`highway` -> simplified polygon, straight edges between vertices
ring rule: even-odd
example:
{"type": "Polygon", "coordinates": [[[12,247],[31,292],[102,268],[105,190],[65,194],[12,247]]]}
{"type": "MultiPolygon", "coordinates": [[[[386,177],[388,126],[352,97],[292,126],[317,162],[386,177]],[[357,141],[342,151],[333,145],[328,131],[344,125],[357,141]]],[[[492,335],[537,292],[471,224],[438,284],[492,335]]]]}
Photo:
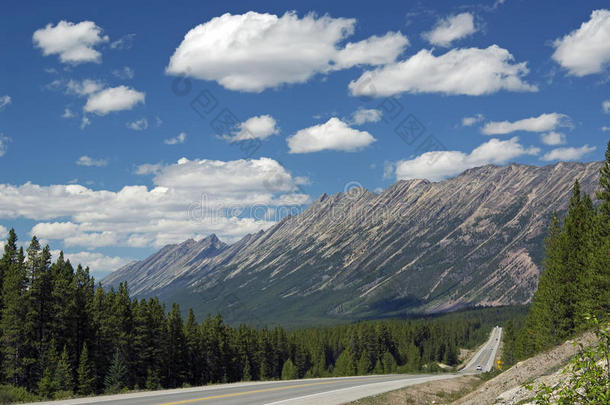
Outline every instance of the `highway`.
{"type": "Polygon", "coordinates": [[[302,405],[315,403],[317,405],[337,405],[409,386],[436,380],[454,378],[461,375],[478,373],[476,366],[481,365],[485,371],[491,369],[501,336],[501,328],[494,328],[488,340],[477,352],[464,368],[457,373],[404,375],[381,375],[301,380],[226,384],[192,388],[146,392],[36,403],[40,405],[67,405],[101,403],[105,405],[177,405],[181,404],[248,405],[302,405]]]}
{"type": "Polygon", "coordinates": [[[498,327],[495,327],[490,334],[490,336],[486,343],[482,345],[471,359],[459,372],[463,374],[471,374],[479,372],[484,372],[491,371],[493,367],[495,358],[501,338],[502,328],[498,327]],[[482,368],[482,371],[477,371],[476,369],[479,364],[482,368]]]}

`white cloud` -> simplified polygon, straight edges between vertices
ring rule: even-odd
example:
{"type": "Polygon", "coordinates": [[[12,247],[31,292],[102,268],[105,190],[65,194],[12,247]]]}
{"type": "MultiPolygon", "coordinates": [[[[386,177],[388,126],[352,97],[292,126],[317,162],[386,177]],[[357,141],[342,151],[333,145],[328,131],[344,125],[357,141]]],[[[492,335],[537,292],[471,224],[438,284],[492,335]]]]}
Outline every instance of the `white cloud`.
{"type": "Polygon", "coordinates": [[[122,85],[120,86],[111,88],[107,88],[91,95],[89,97],[84,107],[84,111],[95,113],[98,115],[105,115],[111,112],[126,110],[130,110],[137,104],[145,102],[145,93],[135,90],[122,85]]]}
{"type": "Polygon", "coordinates": [[[76,24],[62,20],[54,26],[50,23],[44,28],[36,30],[33,35],[33,41],[35,46],[42,49],[44,56],[55,54],[59,55],[60,61],[64,63],[76,64],[88,62],[101,63],[101,53],[94,48],[95,46],[108,41],[108,36],[102,36],[102,29],[91,21],[84,21],[76,24]]]}
{"type": "Polygon", "coordinates": [[[166,72],[172,75],[184,75],[205,80],[213,80],[228,89],[255,92],[289,83],[304,83],[314,75],[361,64],[378,65],[393,62],[408,44],[408,40],[401,34],[390,32],[381,37],[374,36],[355,43],[347,43],[342,49],[337,45],[353,34],[356,20],[309,14],[300,19],[295,12],[289,12],[280,17],[272,14],[263,14],[251,11],[241,15],[226,14],[212,19],[191,29],[170,59],[166,72]]]}
{"type": "Polygon", "coordinates": [[[81,81],[71,80],[67,83],[66,87],[68,93],[80,96],[88,96],[92,94],[96,93],[102,90],[104,86],[101,82],[89,79],[86,79],[81,81]]]}
{"type": "Polygon", "coordinates": [[[561,148],[557,148],[552,150],[541,157],[541,160],[546,161],[560,160],[562,161],[579,160],[586,154],[596,150],[596,146],[589,147],[589,145],[585,145],[579,148],[571,147],[561,148]]]}
{"type": "Polygon", "coordinates": [[[131,122],[126,123],[127,128],[138,131],[140,131],[144,130],[148,128],[148,121],[146,118],[142,118],[131,122]]]}
{"type": "Polygon", "coordinates": [[[605,114],[610,114],[610,100],[606,100],[602,102],[602,108],[605,114]]]}
{"type": "Polygon", "coordinates": [[[404,49],[409,44],[408,39],[398,32],[389,32],[382,37],[374,36],[355,43],[349,43],[342,49],[335,56],[331,70],[337,70],[344,69],[359,65],[382,65],[394,62],[396,58],[404,49]]]}
{"type": "Polygon", "coordinates": [[[592,12],[589,20],[585,22],[577,29],[566,35],[562,38],[555,40],[553,44],[555,48],[552,58],[562,66],[567,69],[569,74],[581,77],[590,74],[598,73],[602,72],[610,61],[610,10],[600,9],[592,12]]]}
{"type": "Polygon", "coordinates": [[[365,109],[360,107],[353,113],[352,118],[352,123],[356,125],[361,125],[368,122],[377,122],[381,120],[382,114],[381,110],[375,109],[365,109]]]}
{"type": "Polygon", "coordinates": [[[610,131],[610,127],[608,126],[602,126],[601,129],[604,132],[610,131]]]}
{"type": "Polygon", "coordinates": [[[422,34],[422,37],[432,44],[444,47],[449,47],[453,41],[471,35],[477,31],[474,22],[473,14],[467,12],[454,15],[438,21],[434,28],[430,31],[422,34]]]}
{"type": "Polygon", "coordinates": [[[4,109],[6,106],[10,104],[12,100],[10,96],[8,95],[3,95],[5,96],[0,96],[0,110],[4,109]]]}
{"type": "Polygon", "coordinates": [[[514,58],[508,51],[495,45],[483,49],[475,48],[453,49],[440,56],[433,55],[431,50],[424,49],[404,61],[388,64],[375,70],[366,72],[357,80],[350,82],[349,88],[353,96],[389,96],[402,93],[439,93],[455,95],[471,95],[475,96],[494,93],[501,90],[518,91],[537,91],[537,87],[521,80],[529,71],[525,62],[513,64],[514,58]]]}
{"type": "Polygon", "coordinates": [[[69,108],[65,108],[64,112],[61,117],[64,118],[71,118],[75,117],[75,115],[69,108]]]}
{"type": "MultiPolygon", "coordinates": [[[[70,260],[71,264],[76,267],[79,263],[85,267],[89,267],[92,272],[107,272],[116,270],[132,261],[132,259],[126,258],[107,256],[100,253],[83,251],[84,252],[76,252],[72,253],[64,252],[64,257],[66,260],[70,260]]],[[[52,250],[52,256],[56,259],[61,251],[58,250],[52,250]]]]}
{"type": "Polygon", "coordinates": [[[543,143],[547,145],[553,145],[551,146],[565,144],[566,142],[566,138],[565,134],[556,132],[550,132],[548,133],[542,134],[541,133],[540,138],[542,142],[543,143]]]}
{"type": "Polygon", "coordinates": [[[135,172],[133,173],[140,175],[155,174],[159,172],[163,166],[162,164],[142,164],[137,166],[135,172]]]}
{"type": "Polygon", "coordinates": [[[259,116],[254,116],[239,124],[234,132],[230,135],[226,135],[222,138],[229,140],[231,142],[255,139],[264,139],[268,137],[279,133],[276,120],[271,115],[261,115],[259,116]]]}
{"type": "Polygon", "coordinates": [[[266,208],[285,204],[300,205],[309,202],[309,196],[297,192],[297,185],[305,179],[294,177],[275,160],[267,158],[234,161],[190,160],[182,158],[177,163],[166,165],[150,165],[140,173],[152,174],[154,187],[138,186],[125,186],[120,191],[95,190],[77,184],[44,186],[28,183],[22,185],[0,184],[0,219],[11,219],[21,217],[38,222],[31,231],[49,240],[62,240],[66,246],[142,246],[157,247],[170,243],[181,242],[190,237],[200,238],[214,232],[225,241],[233,242],[248,233],[254,233],[275,224],[264,219],[266,208]]]}
{"type": "Polygon", "coordinates": [[[164,143],[170,145],[181,144],[185,142],[187,136],[186,133],[183,132],[181,133],[175,137],[167,139],[164,140],[164,143]]]}
{"type": "Polygon", "coordinates": [[[316,152],[324,150],[332,150],[349,152],[353,152],[362,149],[377,140],[370,133],[351,128],[344,122],[334,117],[325,123],[302,129],[287,139],[290,153],[307,153],[316,152]]]}
{"type": "Polygon", "coordinates": [[[3,135],[3,133],[0,133],[0,157],[4,156],[8,148],[8,143],[12,141],[12,139],[3,135]]]}
{"type": "Polygon", "coordinates": [[[485,117],[481,114],[476,114],[475,116],[465,117],[462,118],[462,126],[466,127],[471,126],[472,126],[477,123],[482,121],[485,117]]]}
{"type": "Polygon", "coordinates": [[[427,152],[413,159],[399,161],[394,166],[397,180],[404,179],[428,179],[432,181],[438,181],[460,173],[467,169],[488,164],[503,164],[517,157],[525,155],[536,155],[541,151],[534,147],[527,148],[518,143],[518,137],[507,140],[491,139],[476,148],[468,154],[458,151],[437,151],[427,152]]]}
{"type": "Polygon", "coordinates": [[[126,66],[121,69],[116,69],[112,72],[114,76],[120,79],[125,80],[129,80],[134,78],[135,74],[135,72],[130,67],[126,66]]]}
{"type": "Polygon", "coordinates": [[[111,49],[124,50],[130,49],[132,47],[134,38],[136,34],[128,34],[113,42],[109,45],[111,49]]]}
{"type": "Polygon", "coordinates": [[[560,126],[571,126],[570,121],[568,116],[558,113],[546,113],[536,117],[532,117],[512,122],[508,121],[492,122],[488,122],[481,130],[483,134],[490,135],[499,135],[508,134],[517,131],[540,132],[550,131],[560,126]]]}
{"type": "Polygon", "coordinates": [[[82,155],[76,162],[77,165],[91,167],[102,167],[107,166],[108,162],[106,159],[95,159],[85,155],[82,155]]]}
{"type": "Polygon", "coordinates": [[[81,122],[80,128],[81,130],[90,125],[91,123],[89,118],[85,116],[83,116],[81,122]]]}

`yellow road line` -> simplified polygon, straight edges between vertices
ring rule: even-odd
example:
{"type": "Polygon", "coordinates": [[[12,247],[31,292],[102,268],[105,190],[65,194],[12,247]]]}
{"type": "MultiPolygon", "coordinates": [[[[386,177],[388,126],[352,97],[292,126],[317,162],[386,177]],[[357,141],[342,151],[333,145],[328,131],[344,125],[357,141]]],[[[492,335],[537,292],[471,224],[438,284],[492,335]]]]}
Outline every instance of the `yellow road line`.
{"type": "MultiPolygon", "coordinates": [[[[241,396],[258,393],[267,392],[277,391],[295,388],[316,386],[321,385],[335,384],[343,382],[347,380],[341,380],[339,381],[331,381],[315,383],[293,385],[289,386],[270,388],[255,390],[233,393],[223,394],[198,398],[179,401],[164,403],[159,405],[175,405],[184,404],[208,400],[225,398],[241,396]]],[[[376,378],[367,378],[363,379],[352,379],[347,381],[362,381],[373,380],[376,378]]]]}

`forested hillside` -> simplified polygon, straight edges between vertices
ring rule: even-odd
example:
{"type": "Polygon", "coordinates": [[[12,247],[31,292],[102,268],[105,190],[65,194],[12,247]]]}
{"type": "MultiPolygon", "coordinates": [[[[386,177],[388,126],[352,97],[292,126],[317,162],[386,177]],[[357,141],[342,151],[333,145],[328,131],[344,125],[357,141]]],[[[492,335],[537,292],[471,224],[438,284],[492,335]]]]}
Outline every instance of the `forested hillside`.
{"type": "Polygon", "coordinates": [[[582,192],[578,179],[574,184],[567,214],[562,220],[555,213],[545,245],[544,269],[528,315],[522,323],[508,322],[506,329],[504,359],[506,363],[511,364],[564,341],[589,326],[587,319],[593,316],[600,320],[608,319],[610,312],[610,142],[609,142],[605,161],[600,170],[599,186],[593,197],[582,192]],[[598,200],[599,204],[593,204],[593,199],[598,200]]]}
{"type": "Polygon", "coordinates": [[[33,237],[26,251],[17,247],[17,235],[11,230],[0,264],[2,291],[0,328],[1,358],[0,378],[3,384],[22,388],[42,398],[51,398],[119,391],[128,388],[153,389],[245,380],[258,380],[437,370],[436,362],[456,365],[459,347],[471,347],[483,341],[492,325],[502,321],[511,312],[500,309],[479,310],[462,316],[457,314],[438,319],[370,321],[340,326],[287,331],[280,327],[259,329],[243,325],[236,328],[224,324],[221,316],[209,317],[198,323],[192,310],[184,322],[178,304],[168,309],[156,298],[137,300],[130,297],[126,283],[108,291],[96,285],[87,268],[73,266],[61,256],[52,264],[49,246],[41,247],[37,238],[33,237]]]}

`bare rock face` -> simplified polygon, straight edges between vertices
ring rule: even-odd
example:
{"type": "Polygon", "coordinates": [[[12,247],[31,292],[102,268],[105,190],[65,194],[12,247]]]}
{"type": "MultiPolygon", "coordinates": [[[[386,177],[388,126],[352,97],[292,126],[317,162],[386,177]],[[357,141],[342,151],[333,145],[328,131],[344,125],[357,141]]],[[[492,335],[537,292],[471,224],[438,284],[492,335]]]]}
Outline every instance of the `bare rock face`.
{"type": "Polygon", "coordinates": [[[436,183],[423,180],[399,181],[378,195],[363,189],[328,196],[324,194],[301,214],[285,218],[267,231],[247,236],[231,246],[225,245],[213,235],[198,242],[192,241],[167,246],[145,260],[127,265],[102,280],[106,286],[128,281],[131,291],[139,296],[157,295],[166,300],[192,307],[200,314],[221,312],[230,322],[248,322],[255,318],[265,322],[304,323],[327,320],[396,315],[407,312],[440,312],[471,305],[498,305],[528,303],[531,299],[541,270],[543,243],[553,211],[565,213],[575,178],[580,181],[583,191],[591,194],[597,185],[601,163],[562,163],[542,167],[513,164],[501,167],[490,165],[468,170],[454,178],[436,183]]]}

